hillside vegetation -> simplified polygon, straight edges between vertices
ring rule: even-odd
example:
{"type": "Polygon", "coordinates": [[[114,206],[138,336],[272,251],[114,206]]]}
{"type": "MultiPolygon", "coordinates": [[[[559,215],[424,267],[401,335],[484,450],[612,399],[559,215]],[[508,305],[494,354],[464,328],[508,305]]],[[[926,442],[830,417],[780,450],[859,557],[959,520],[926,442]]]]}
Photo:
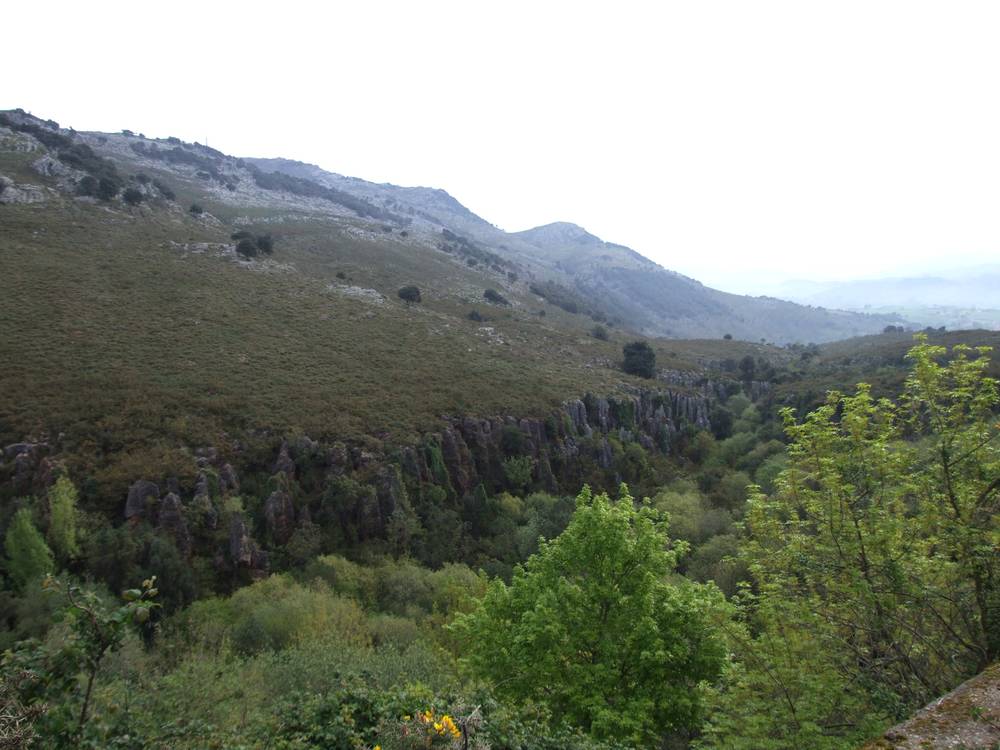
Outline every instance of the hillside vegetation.
{"type": "Polygon", "coordinates": [[[920,339],[898,330],[822,344],[850,331],[883,331],[885,321],[717,293],[568,224],[506,236],[438,190],[375,185],[296,163],[236,159],[204,146],[133,134],[80,134],[14,110],[0,120],[0,543],[0,744],[15,748],[550,749],[855,747],[997,658],[997,357],[967,345],[1000,344],[998,333],[929,331],[920,339]],[[703,339],[646,338],[668,322],[703,339]]]}

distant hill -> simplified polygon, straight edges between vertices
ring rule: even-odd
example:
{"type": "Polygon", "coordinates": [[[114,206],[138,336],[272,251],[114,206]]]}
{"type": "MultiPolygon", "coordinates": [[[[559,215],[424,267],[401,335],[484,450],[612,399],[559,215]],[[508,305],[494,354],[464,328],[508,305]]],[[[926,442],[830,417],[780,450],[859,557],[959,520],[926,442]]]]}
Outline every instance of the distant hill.
{"type": "Polygon", "coordinates": [[[776,286],[773,291],[777,297],[804,304],[875,313],[899,315],[919,327],[929,326],[956,329],[1000,329],[1000,266],[986,266],[937,275],[833,282],[789,281],[776,286]]]}
{"type": "Polygon", "coordinates": [[[325,171],[316,166],[287,159],[243,159],[258,168],[310,180],[361,198],[388,211],[396,212],[430,228],[446,228],[524,267],[536,282],[547,282],[551,296],[585,301],[574,305],[601,321],[606,319],[651,336],[682,338],[732,336],[744,340],[784,342],[823,342],[881,331],[886,325],[904,322],[898,315],[846,313],[810,307],[766,297],[757,298],[724,293],[662,267],[628,247],[604,241],[572,223],[558,222],[521,232],[506,233],[476,215],[443,190],[374,183],[325,171]]]}

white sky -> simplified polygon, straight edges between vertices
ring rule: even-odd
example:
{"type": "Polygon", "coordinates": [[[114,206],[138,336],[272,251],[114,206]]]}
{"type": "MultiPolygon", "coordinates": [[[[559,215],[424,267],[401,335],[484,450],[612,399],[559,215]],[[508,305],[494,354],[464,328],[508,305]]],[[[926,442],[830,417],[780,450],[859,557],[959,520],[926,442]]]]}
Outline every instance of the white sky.
{"type": "Polygon", "coordinates": [[[755,291],[784,278],[845,279],[1000,260],[1000,2],[746,2],[395,2],[77,2],[9,3],[5,7],[0,108],[19,107],[81,130],[121,130],[198,140],[238,156],[288,156],[369,180],[442,187],[480,215],[508,231],[559,220],[571,221],[709,284],[734,291],[755,291]]]}

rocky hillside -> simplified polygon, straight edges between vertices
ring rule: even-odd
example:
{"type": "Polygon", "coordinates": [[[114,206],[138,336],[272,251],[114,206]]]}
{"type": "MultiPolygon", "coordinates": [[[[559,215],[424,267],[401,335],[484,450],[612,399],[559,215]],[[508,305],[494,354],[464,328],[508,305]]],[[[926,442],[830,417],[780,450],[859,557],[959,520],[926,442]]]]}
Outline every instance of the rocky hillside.
{"type": "Polygon", "coordinates": [[[776,342],[823,342],[881,331],[888,324],[902,323],[901,317],[890,315],[873,315],[815,308],[766,297],[750,297],[724,293],[664,268],[627,247],[603,241],[575,224],[559,222],[517,233],[505,233],[467,209],[445,191],[373,183],[328,172],[316,166],[283,159],[245,159],[258,168],[320,183],[404,216],[433,231],[446,229],[522,266],[535,281],[547,284],[557,299],[615,321],[647,335],[677,338],[713,338],[728,334],[746,341],[764,339],[776,342]]]}

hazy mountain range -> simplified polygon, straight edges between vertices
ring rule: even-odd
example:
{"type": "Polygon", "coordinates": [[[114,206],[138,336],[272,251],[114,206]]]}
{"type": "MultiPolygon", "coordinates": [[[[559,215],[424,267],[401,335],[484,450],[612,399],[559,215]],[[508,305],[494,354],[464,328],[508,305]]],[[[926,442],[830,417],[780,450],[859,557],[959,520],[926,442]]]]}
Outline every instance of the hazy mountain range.
{"type": "Polygon", "coordinates": [[[799,280],[784,282],[772,288],[775,296],[804,304],[859,311],[896,313],[919,325],[945,325],[950,328],[1000,328],[1000,265],[986,265],[932,275],[830,282],[799,280]]]}

